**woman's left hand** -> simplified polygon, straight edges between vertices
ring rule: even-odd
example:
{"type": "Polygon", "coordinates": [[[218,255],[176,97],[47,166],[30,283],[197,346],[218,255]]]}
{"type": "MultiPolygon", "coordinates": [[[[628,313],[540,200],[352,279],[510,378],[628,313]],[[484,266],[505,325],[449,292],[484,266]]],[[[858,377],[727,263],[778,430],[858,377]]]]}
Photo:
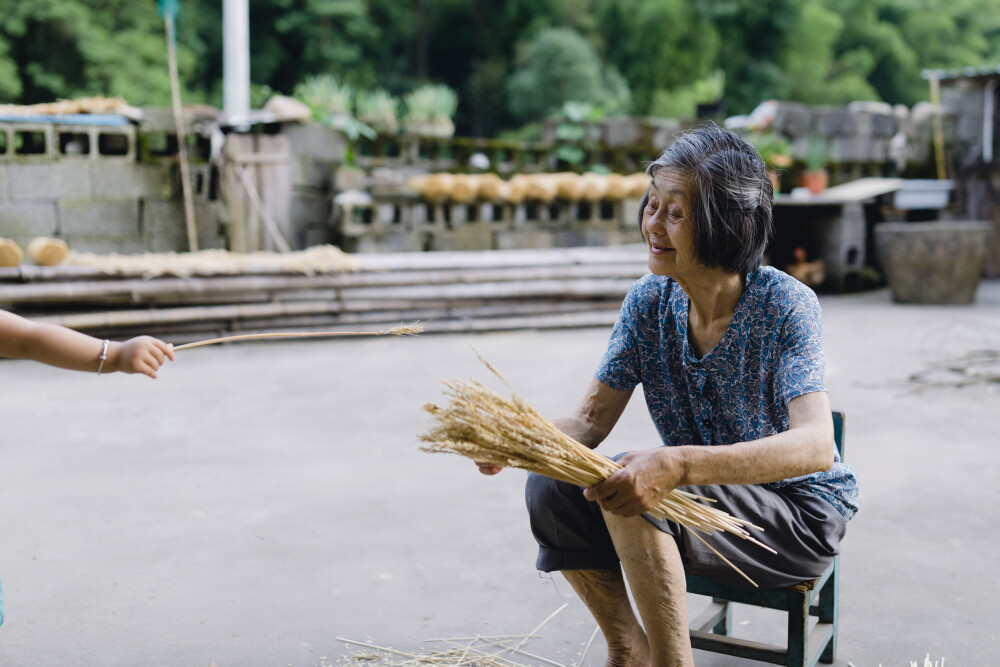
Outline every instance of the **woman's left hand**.
{"type": "Polygon", "coordinates": [[[625,517],[637,516],[652,509],[673,489],[682,485],[683,466],[681,458],[668,447],[658,447],[653,449],[629,452],[617,461],[624,466],[602,482],[584,491],[584,497],[599,504],[602,509],[613,514],[625,517]]]}

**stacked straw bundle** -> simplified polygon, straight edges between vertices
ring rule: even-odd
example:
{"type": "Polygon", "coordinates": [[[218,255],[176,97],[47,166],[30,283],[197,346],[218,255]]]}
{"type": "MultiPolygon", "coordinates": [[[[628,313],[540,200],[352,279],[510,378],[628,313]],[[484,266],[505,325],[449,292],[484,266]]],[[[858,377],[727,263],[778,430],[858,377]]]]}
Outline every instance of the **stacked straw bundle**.
{"type": "Polygon", "coordinates": [[[99,95],[93,97],[70,100],[60,100],[56,102],[27,105],[18,105],[6,104],[0,105],[0,113],[14,115],[33,115],[37,114],[52,115],[91,114],[120,114],[136,118],[141,117],[141,110],[131,106],[123,98],[109,98],[99,95]]]}
{"type": "Polygon", "coordinates": [[[559,172],[561,173],[516,174],[509,180],[504,180],[495,174],[462,174],[440,173],[416,175],[407,180],[407,187],[430,202],[442,202],[471,203],[475,201],[505,202],[515,204],[528,200],[551,202],[556,200],[579,201],[617,200],[627,198],[641,198],[649,187],[648,178],[642,173],[628,175],[610,174],[559,172]]]}
{"type": "Polygon", "coordinates": [[[29,244],[27,250],[29,256],[36,265],[41,266],[53,266],[57,265],[66,259],[70,251],[66,242],[60,239],[44,237],[39,237],[32,240],[29,244]]]}
{"type": "MultiPolygon", "coordinates": [[[[422,408],[432,415],[435,423],[429,432],[419,437],[428,444],[420,450],[433,453],[457,453],[479,462],[527,470],[582,487],[592,487],[622,468],[619,464],[597,453],[566,435],[533,408],[510,387],[494,367],[480,356],[479,360],[509,388],[512,395],[509,400],[476,381],[444,380],[449,401],[447,408],[428,403],[422,408]]],[[[711,500],[675,488],[648,513],[657,518],[673,521],[691,530],[692,534],[754,586],[754,582],[695,532],[713,533],[719,531],[732,533],[775,553],[772,549],[752,537],[747,528],[763,529],[700,502],[711,500]]]]}
{"type": "Polygon", "coordinates": [[[21,263],[24,257],[23,252],[18,244],[14,240],[10,239],[0,238],[0,267],[14,267],[21,263]]]}

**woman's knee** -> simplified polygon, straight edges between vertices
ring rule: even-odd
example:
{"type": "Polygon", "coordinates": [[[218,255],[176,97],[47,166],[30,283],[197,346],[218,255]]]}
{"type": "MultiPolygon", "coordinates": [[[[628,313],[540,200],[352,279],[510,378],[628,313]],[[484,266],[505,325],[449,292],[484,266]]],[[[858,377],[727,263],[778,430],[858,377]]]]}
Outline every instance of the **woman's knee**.
{"type": "Polygon", "coordinates": [[[577,486],[535,473],[528,473],[525,488],[525,497],[529,514],[540,510],[547,509],[566,504],[580,504],[580,500],[586,502],[582,495],[582,489],[577,486]]]}
{"type": "Polygon", "coordinates": [[[598,504],[585,500],[582,487],[535,474],[529,474],[525,489],[526,502],[531,530],[539,545],[550,551],[577,554],[572,558],[557,558],[551,561],[551,566],[539,569],[591,569],[595,567],[604,567],[605,562],[618,563],[598,504]],[[593,565],[599,562],[603,565],[593,565]]]}

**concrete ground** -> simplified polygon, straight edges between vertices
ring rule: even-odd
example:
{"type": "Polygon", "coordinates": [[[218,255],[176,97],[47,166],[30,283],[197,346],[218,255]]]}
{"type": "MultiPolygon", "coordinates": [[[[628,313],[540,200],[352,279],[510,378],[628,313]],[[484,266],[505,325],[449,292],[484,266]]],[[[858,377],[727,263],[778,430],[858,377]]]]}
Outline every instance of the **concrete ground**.
{"type": "MultiPolygon", "coordinates": [[[[567,602],[524,649],[560,664],[575,664],[595,625],[562,577],[538,576],[522,503],[523,472],[482,478],[464,458],[420,453],[416,436],[428,423],[419,406],[439,398],[442,377],[488,377],[468,346],[472,342],[542,413],[555,414],[574,405],[603,353],[608,329],[589,329],[233,345],[186,351],[154,381],[141,377],[70,373],[23,361],[0,362],[0,566],[8,617],[0,632],[0,663],[4,666],[327,666],[364,649],[344,645],[340,637],[406,651],[427,652],[432,638],[526,634],[567,602]]],[[[850,525],[842,560],[839,665],[905,667],[928,654],[952,666],[996,664],[1000,649],[1000,567],[1000,393],[996,384],[912,389],[905,380],[933,363],[982,349],[1000,350],[1000,282],[984,283],[973,307],[895,306],[886,291],[823,297],[829,385],[834,406],[847,412],[847,459],[860,472],[862,509],[850,525]]],[[[602,451],[609,453],[655,445],[658,440],[638,395],[602,451]]],[[[759,640],[781,638],[783,621],[769,612],[738,609],[736,634],[759,640]]],[[[742,664],[737,660],[696,652],[698,666],[742,664]]],[[[586,654],[585,665],[602,665],[603,646],[599,638],[586,654]]],[[[522,664],[549,664],[520,655],[522,664]]]]}

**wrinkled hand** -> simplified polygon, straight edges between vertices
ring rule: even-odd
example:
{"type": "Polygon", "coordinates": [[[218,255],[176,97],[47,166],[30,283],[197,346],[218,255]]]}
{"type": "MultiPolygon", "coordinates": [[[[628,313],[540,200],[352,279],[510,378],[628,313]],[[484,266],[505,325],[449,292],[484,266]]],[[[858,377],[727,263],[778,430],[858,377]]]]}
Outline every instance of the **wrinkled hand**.
{"type": "Polygon", "coordinates": [[[604,481],[584,491],[584,497],[599,504],[602,509],[618,516],[633,517],[649,511],[654,507],[671,491],[682,484],[682,466],[669,447],[658,447],[653,449],[630,452],[618,460],[623,467],[604,481]]]}
{"type": "Polygon", "coordinates": [[[489,476],[495,475],[502,471],[504,467],[495,464],[489,461],[483,461],[477,460],[475,462],[478,467],[480,473],[489,476]]]}
{"type": "Polygon", "coordinates": [[[140,336],[128,340],[118,345],[117,356],[115,370],[126,373],[142,373],[154,379],[157,377],[157,371],[166,359],[175,360],[173,346],[150,336],[140,336]]]}

